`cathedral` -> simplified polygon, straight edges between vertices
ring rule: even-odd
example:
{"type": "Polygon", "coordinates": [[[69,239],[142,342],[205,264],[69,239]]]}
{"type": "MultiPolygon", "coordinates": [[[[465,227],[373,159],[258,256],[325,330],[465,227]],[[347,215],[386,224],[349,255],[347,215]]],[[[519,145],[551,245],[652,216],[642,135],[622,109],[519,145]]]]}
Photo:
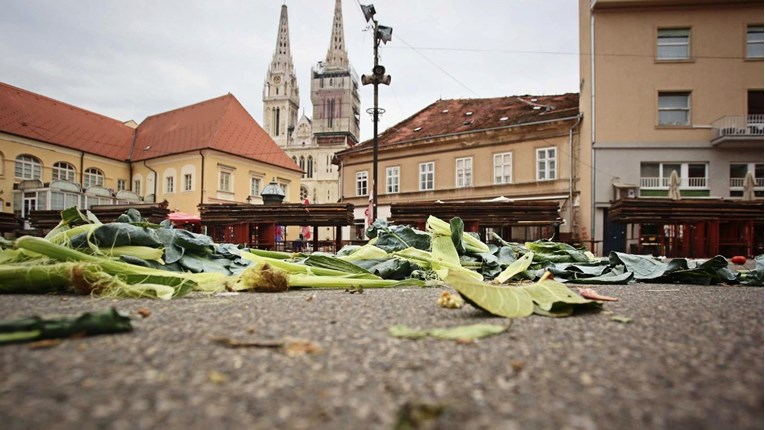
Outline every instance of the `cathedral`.
{"type": "Polygon", "coordinates": [[[358,76],[350,65],[345,47],[341,0],[336,0],[328,50],[325,58],[311,68],[311,90],[312,118],[298,113],[300,108],[299,88],[290,50],[288,17],[286,4],[282,6],[274,54],[265,78],[263,93],[263,128],[273,139],[305,172],[300,180],[300,198],[309,205],[316,203],[336,203],[339,199],[339,168],[331,163],[335,153],[353,146],[359,142],[359,115],[360,105],[358,76]]]}

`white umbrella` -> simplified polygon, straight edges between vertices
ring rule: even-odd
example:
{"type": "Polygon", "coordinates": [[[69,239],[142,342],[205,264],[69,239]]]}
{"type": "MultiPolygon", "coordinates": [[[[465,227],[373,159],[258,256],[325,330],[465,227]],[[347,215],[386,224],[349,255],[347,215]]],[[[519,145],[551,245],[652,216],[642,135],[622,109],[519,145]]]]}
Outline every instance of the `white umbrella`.
{"type": "Polygon", "coordinates": [[[755,200],[755,193],[754,189],[756,185],[756,182],[753,173],[750,171],[748,171],[745,177],[743,187],[743,193],[742,200],[749,201],[755,200]]]}
{"type": "Polygon", "coordinates": [[[678,175],[676,170],[672,170],[669,180],[669,186],[668,197],[673,200],[680,200],[681,196],[679,188],[680,188],[680,179],[678,175]]]}

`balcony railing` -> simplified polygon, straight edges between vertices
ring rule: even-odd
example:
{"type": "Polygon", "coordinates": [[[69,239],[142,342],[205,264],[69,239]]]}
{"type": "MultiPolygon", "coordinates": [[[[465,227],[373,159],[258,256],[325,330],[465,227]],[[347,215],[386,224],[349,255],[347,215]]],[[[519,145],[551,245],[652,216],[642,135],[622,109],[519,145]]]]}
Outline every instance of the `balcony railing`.
{"type": "Polygon", "coordinates": [[[714,134],[713,140],[728,137],[763,137],[763,115],[742,115],[740,116],[725,116],[713,122],[712,126],[714,134]]]}
{"type": "MultiPolygon", "coordinates": [[[[669,189],[669,177],[641,177],[640,180],[640,188],[669,189]]],[[[689,178],[680,178],[680,188],[707,188],[708,178],[706,177],[691,177],[689,178]]]]}
{"type": "MultiPolygon", "coordinates": [[[[745,178],[741,177],[742,178],[732,177],[730,180],[729,186],[732,188],[743,188],[744,184],[745,178]]],[[[765,180],[762,178],[755,178],[755,188],[762,188],[765,184],[765,180]]]]}

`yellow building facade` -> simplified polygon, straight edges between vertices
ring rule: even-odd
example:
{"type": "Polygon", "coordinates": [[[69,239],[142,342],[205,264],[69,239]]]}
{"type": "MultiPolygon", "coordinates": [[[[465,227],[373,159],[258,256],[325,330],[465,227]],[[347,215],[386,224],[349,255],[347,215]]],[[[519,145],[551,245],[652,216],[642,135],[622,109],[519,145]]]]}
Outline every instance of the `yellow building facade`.
{"type": "MultiPolygon", "coordinates": [[[[382,133],[378,138],[377,189],[377,218],[388,219],[391,215],[391,205],[396,203],[433,202],[465,202],[466,207],[473,201],[554,201],[559,203],[561,216],[560,239],[577,240],[571,233],[579,230],[580,218],[578,211],[580,194],[578,174],[579,169],[572,155],[579,151],[579,128],[578,93],[553,96],[522,96],[481,99],[439,100],[382,133]]],[[[373,141],[367,141],[358,146],[336,153],[336,161],[341,168],[342,201],[355,204],[357,229],[347,235],[352,239],[360,239],[364,224],[368,222],[366,214],[374,184],[373,141]]],[[[538,233],[516,226],[505,240],[538,240],[538,233]]]]}
{"type": "Polygon", "coordinates": [[[139,125],[132,121],[124,123],[10,85],[0,84],[0,196],[3,212],[12,212],[25,219],[33,210],[58,210],[72,206],[83,208],[101,205],[167,201],[170,211],[198,214],[197,205],[204,203],[231,202],[262,204],[260,191],[273,180],[284,190],[287,202],[299,202],[299,181],[302,171],[268,136],[231,94],[149,117],[139,125]]]}

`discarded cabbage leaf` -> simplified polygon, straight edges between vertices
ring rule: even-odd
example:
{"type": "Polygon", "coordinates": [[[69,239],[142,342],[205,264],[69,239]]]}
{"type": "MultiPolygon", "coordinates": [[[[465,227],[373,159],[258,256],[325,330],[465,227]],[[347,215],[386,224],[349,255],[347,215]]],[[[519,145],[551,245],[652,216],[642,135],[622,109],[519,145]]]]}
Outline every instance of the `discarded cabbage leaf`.
{"type": "Polygon", "coordinates": [[[520,258],[511,264],[497,276],[494,280],[494,282],[499,284],[504,283],[508,280],[515,276],[519,273],[524,272],[530,265],[533,259],[534,253],[532,252],[528,252],[520,258]]]}
{"type": "Polygon", "coordinates": [[[585,304],[592,303],[592,301],[585,298],[571,290],[565,285],[552,279],[546,279],[531,285],[520,287],[528,292],[535,304],[541,309],[546,311],[550,311],[556,303],[560,303],[572,305],[585,304]]]}
{"type": "Polygon", "coordinates": [[[419,339],[429,337],[446,340],[473,340],[502,333],[508,329],[510,325],[488,324],[479,323],[470,325],[459,326],[448,328],[440,328],[422,329],[414,328],[404,325],[394,325],[389,328],[389,332],[392,336],[413,339],[419,339]]]}
{"type": "Polygon", "coordinates": [[[477,280],[460,270],[455,271],[450,269],[445,279],[446,282],[474,304],[492,314],[508,318],[524,317],[532,314],[534,309],[532,298],[524,288],[494,285],[477,280]]]}
{"type": "Polygon", "coordinates": [[[133,330],[129,317],[119,313],[114,307],[104,311],[96,312],[86,312],[76,317],[58,317],[48,318],[35,316],[13,320],[0,321],[0,344],[67,337],[78,335],[92,335],[123,332],[133,330]]]}

